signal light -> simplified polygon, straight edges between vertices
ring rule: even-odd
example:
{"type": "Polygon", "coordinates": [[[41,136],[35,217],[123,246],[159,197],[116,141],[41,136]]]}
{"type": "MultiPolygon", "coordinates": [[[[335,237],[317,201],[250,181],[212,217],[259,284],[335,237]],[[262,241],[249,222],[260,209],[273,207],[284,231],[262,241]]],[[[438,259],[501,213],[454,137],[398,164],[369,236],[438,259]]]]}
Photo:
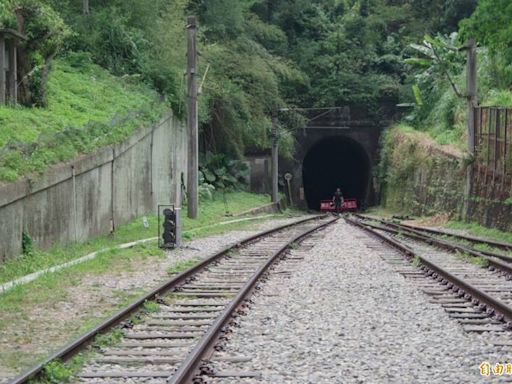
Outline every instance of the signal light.
{"type": "Polygon", "coordinates": [[[163,227],[162,238],[160,243],[160,247],[169,249],[176,247],[177,231],[176,213],[174,209],[167,208],[163,210],[163,227]]]}

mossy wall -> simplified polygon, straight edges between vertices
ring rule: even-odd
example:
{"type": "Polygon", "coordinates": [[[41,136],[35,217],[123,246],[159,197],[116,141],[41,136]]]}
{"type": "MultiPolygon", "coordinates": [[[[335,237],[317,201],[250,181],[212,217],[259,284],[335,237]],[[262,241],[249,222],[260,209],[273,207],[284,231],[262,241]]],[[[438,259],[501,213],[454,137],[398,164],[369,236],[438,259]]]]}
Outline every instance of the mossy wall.
{"type": "Polygon", "coordinates": [[[383,136],[381,147],[381,162],[377,172],[381,196],[381,202],[384,207],[406,214],[421,215],[433,215],[446,212],[451,218],[476,222],[487,227],[512,231],[512,199],[498,199],[488,190],[495,190],[497,185],[503,181],[495,180],[489,176],[485,178],[474,173],[472,192],[467,205],[467,213],[464,206],[467,162],[462,152],[453,147],[440,145],[435,142],[427,135],[402,126],[389,129],[383,136]]]}
{"type": "Polygon", "coordinates": [[[417,215],[432,215],[438,213],[445,212],[453,216],[460,217],[463,209],[465,178],[465,174],[463,157],[454,149],[449,150],[433,142],[427,135],[397,127],[389,130],[383,135],[381,154],[381,163],[379,171],[379,177],[381,188],[381,201],[384,206],[401,212],[417,215]]]}
{"type": "Polygon", "coordinates": [[[41,249],[47,249],[53,245],[85,241],[95,236],[105,234],[143,214],[155,212],[157,204],[174,204],[181,189],[181,174],[186,178],[187,160],[187,137],[185,125],[170,114],[158,124],[138,129],[126,140],[118,144],[101,148],[92,154],[80,156],[69,162],[55,165],[42,174],[33,174],[13,183],[0,184],[0,262],[19,255],[22,251],[24,233],[34,240],[34,245],[41,249]]]}

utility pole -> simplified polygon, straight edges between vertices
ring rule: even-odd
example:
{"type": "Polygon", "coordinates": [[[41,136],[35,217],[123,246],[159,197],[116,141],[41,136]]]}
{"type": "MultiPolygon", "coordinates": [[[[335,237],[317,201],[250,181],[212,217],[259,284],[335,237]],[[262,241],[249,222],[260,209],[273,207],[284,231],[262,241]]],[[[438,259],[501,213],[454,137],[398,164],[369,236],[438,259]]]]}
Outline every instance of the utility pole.
{"type": "Polygon", "coordinates": [[[272,182],[272,203],[278,203],[278,146],[277,123],[277,111],[275,111],[272,120],[272,160],[271,164],[272,182]]]}
{"type": "Polygon", "coordinates": [[[82,0],[82,11],[83,15],[88,15],[90,13],[89,4],[89,0],[82,0]]]}
{"type": "MultiPolygon", "coordinates": [[[[476,44],[474,39],[470,38],[464,48],[467,52],[467,95],[466,93],[468,112],[467,119],[468,153],[472,160],[475,154],[474,152],[475,144],[475,109],[478,105],[477,96],[477,69],[476,44]]],[[[472,189],[473,171],[473,165],[469,164],[466,171],[466,187],[464,203],[464,209],[463,216],[467,217],[469,209],[469,201],[472,189]]]]}
{"type": "Polygon", "coordinates": [[[475,137],[475,109],[477,106],[477,69],[476,48],[475,39],[470,39],[467,44],[467,88],[468,110],[468,150],[470,154],[474,155],[475,137]]]}
{"type": "Polygon", "coordinates": [[[187,120],[188,132],[188,157],[187,180],[188,208],[188,217],[193,219],[197,218],[198,212],[198,119],[198,110],[197,99],[198,95],[197,80],[197,25],[195,16],[189,16],[187,23],[187,38],[188,42],[187,59],[188,97],[188,116],[187,120]]]}

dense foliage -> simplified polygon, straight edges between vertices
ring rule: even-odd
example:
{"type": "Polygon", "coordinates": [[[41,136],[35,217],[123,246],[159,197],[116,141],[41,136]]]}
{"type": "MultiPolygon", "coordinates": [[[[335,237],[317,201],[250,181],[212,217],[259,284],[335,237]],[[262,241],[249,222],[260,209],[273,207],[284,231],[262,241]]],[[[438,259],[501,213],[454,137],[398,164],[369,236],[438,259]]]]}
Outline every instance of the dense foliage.
{"type": "Polygon", "coordinates": [[[146,86],[127,78],[123,79],[115,78],[104,69],[92,63],[87,54],[69,54],[54,61],[48,84],[48,107],[43,109],[39,108],[11,108],[0,105],[0,181],[12,181],[27,173],[43,171],[48,165],[61,161],[66,161],[81,153],[88,153],[99,147],[124,140],[138,127],[157,121],[167,110],[160,102],[157,93],[146,86]]]}
{"type": "Polygon", "coordinates": [[[512,47],[510,43],[512,40],[512,2],[505,0],[479,0],[478,6],[472,16],[461,23],[461,31],[464,38],[472,37],[476,38],[481,45],[486,47],[488,51],[492,74],[494,79],[493,86],[502,89],[510,88],[512,85],[512,47]]]}
{"type": "Polygon", "coordinates": [[[214,154],[210,152],[206,152],[200,156],[199,169],[199,181],[204,191],[208,194],[216,190],[233,190],[242,189],[247,186],[249,175],[249,169],[247,164],[243,161],[230,159],[223,154],[214,154]]]}
{"type": "Polygon", "coordinates": [[[282,154],[293,156],[293,131],[306,122],[293,107],[318,107],[365,104],[373,117],[379,118],[381,106],[415,101],[417,106],[410,119],[416,126],[434,124],[445,134],[457,124],[463,102],[454,94],[448,78],[464,92],[463,68],[464,55],[455,51],[469,35],[487,47],[483,52],[483,88],[487,100],[504,96],[491,90],[497,88],[505,89],[512,84],[512,50],[509,46],[512,6],[503,0],[475,0],[110,0],[3,0],[0,5],[0,27],[18,28],[30,38],[26,45],[24,105],[47,105],[46,87],[47,71],[57,53],[84,52],[96,63],[118,76],[145,83],[156,89],[177,115],[184,116],[186,84],[184,75],[186,44],[186,15],[195,14],[199,19],[201,95],[200,103],[201,145],[203,151],[221,152],[238,159],[248,150],[268,150],[273,115],[279,120],[282,154]],[[422,41],[438,47],[436,54],[426,45],[422,41]],[[278,113],[284,107],[288,112],[278,113]]]}

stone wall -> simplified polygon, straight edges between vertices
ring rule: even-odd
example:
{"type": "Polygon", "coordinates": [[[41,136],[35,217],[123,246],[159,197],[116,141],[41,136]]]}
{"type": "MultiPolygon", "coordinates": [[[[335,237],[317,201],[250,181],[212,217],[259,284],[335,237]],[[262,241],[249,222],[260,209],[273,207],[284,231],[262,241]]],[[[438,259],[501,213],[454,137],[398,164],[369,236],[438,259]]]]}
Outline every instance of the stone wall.
{"type": "Polygon", "coordinates": [[[417,215],[433,215],[439,213],[447,213],[454,219],[476,222],[484,226],[508,231],[512,231],[512,199],[507,199],[492,197],[485,192],[493,188],[499,182],[488,177],[483,178],[475,172],[472,185],[473,189],[466,206],[468,212],[464,212],[465,204],[466,163],[463,153],[452,147],[439,145],[422,133],[414,132],[405,132],[395,128],[387,132],[382,144],[381,185],[382,191],[381,196],[383,205],[401,212],[417,215]]]}
{"type": "Polygon", "coordinates": [[[386,132],[382,145],[381,184],[382,194],[381,198],[384,206],[406,213],[417,215],[433,215],[441,212],[450,214],[453,218],[461,218],[464,200],[465,172],[463,157],[462,153],[453,148],[440,146],[435,143],[424,134],[413,132],[404,132],[399,129],[395,128],[386,132]]]}
{"type": "Polygon", "coordinates": [[[14,183],[0,185],[0,262],[20,254],[22,249],[22,232],[28,233],[38,247],[45,249],[56,243],[64,244],[83,241],[98,235],[108,233],[118,226],[146,213],[155,212],[157,204],[171,204],[175,202],[181,188],[181,175],[186,173],[187,149],[186,127],[171,115],[153,127],[140,129],[123,143],[103,148],[92,154],[80,157],[68,163],[61,164],[50,169],[42,175],[31,176],[14,183]]]}

